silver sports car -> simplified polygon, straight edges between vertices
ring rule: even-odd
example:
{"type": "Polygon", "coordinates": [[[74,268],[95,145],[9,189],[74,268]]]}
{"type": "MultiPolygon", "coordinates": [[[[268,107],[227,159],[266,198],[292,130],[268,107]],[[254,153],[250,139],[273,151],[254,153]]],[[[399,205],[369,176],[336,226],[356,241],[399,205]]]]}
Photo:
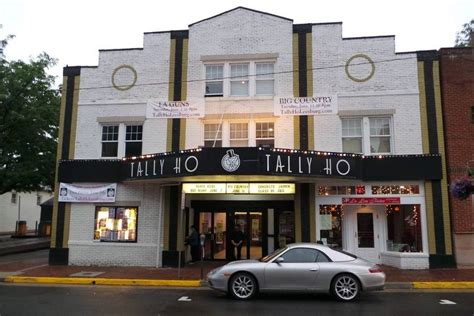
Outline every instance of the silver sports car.
{"type": "Polygon", "coordinates": [[[359,297],[361,291],[380,290],[384,288],[385,280],[385,274],[377,265],[348,253],[335,250],[323,245],[311,243],[295,243],[277,250],[271,254],[258,260],[251,260],[233,261],[208,273],[208,281],[211,288],[229,293],[236,299],[242,300],[251,299],[259,292],[282,291],[302,291],[330,293],[342,301],[351,301],[359,297]]]}

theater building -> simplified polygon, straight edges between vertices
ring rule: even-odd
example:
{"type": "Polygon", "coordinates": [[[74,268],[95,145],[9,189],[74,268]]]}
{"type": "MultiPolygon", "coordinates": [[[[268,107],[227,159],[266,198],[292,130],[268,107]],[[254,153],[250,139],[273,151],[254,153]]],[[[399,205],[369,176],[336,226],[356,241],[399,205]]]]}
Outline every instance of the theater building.
{"type": "Polygon", "coordinates": [[[292,19],[240,7],[189,25],[187,30],[145,33],[143,48],[100,50],[98,66],[65,67],[61,111],[57,182],[50,264],[92,265],[177,266],[191,259],[184,243],[189,226],[194,224],[205,237],[204,256],[206,260],[230,260],[233,252],[229,239],[237,223],[246,237],[242,251],[242,258],[258,258],[290,242],[316,241],[351,252],[376,262],[403,268],[433,268],[453,265],[439,80],[439,63],[424,52],[396,53],[394,36],[343,38],[342,23],[294,24],[292,19]]]}

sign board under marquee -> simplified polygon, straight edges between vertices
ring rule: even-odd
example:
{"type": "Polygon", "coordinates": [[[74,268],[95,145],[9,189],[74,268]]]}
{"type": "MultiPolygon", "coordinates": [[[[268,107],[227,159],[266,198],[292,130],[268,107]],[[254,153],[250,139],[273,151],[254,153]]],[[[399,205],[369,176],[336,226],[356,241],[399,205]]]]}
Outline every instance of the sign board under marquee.
{"type": "Polygon", "coordinates": [[[295,183],[183,183],[182,189],[184,193],[191,194],[295,194],[295,183]]]}
{"type": "Polygon", "coordinates": [[[104,203],[111,202],[115,202],[117,184],[115,183],[108,184],[88,185],[80,185],[64,183],[60,183],[58,202],[62,202],[83,203],[94,203],[99,202],[104,203]]]}
{"type": "Polygon", "coordinates": [[[204,103],[197,101],[178,101],[156,100],[148,100],[147,104],[146,113],[146,119],[161,118],[197,118],[204,117],[204,103]]]}
{"type": "Polygon", "coordinates": [[[380,197],[376,198],[342,198],[342,204],[356,204],[361,205],[380,204],[398,204],[402,203],[400,197],[380,197]]]}
{"type": "Polygon", "coordinates": [[[337,114],[338,112],[337,95],[326,94],[310,97],[274,97],[274,116],[288,116],[311,115],[324,115],[337,114]]]}

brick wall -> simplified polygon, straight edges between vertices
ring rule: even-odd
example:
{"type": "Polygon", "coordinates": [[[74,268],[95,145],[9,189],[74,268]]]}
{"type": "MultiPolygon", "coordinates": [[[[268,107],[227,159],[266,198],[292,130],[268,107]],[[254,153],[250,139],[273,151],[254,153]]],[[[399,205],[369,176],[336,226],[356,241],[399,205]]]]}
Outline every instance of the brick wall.
{"type": "MultiPolygon", "coordinates": [[[[474,143],[473,139],[474,131],[474,124],[471,120],[471,109],[474,105],[474,48],[441,49],[441,80],[446,142],[447,153],[448,175],[450,184],[455,179],[466,174],[466,164],[469,160],[471,168],[474,171],[474,143]]],[[[466,200],[463,201],[450,197],[453,226],[454,233],[469,232],[473,232],[474,224],[472,200],[472,196],[466,200]]]]}

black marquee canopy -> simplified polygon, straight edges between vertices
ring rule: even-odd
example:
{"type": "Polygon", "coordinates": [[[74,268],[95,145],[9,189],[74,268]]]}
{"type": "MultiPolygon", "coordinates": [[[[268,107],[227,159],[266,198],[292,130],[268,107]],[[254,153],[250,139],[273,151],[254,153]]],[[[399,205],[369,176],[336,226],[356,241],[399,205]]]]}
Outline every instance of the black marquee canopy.
{"type": "Polygon", "coordinates": [[[442,178],[441,157],[436,154],[414,155],[388,155],[370,156],[348,153],[340,153],[306,150],[300,150],[254,147],[210,148],[206,147],[175,152],[168,152],[121,159],[102,160],[64,160],[59,163],[59,182],[116,182],[198,176],[246,175],[263,176],[283,176],[349,179],[368,181],[425,180],[438,180],[442,178]]]}

